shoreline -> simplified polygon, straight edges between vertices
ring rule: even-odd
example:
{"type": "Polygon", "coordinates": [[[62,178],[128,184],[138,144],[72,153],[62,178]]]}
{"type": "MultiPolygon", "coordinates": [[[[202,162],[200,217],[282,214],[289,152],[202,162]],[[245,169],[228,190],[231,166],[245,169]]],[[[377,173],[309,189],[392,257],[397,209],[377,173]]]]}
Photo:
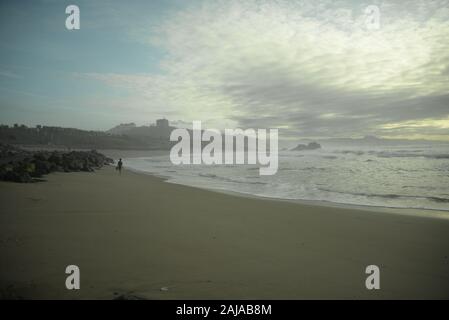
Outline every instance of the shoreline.
{"type": "MultiPolygon", "coordinates": [[[[127,167],[126,169],[137,174],[148,175],[157,178],[166,183],[204,190],[238,197],[271,201],[275,201],[293,203],[304,205],[319,206],[329,208],[356,209],[356,210],[381,212],[402,215],[438,219],[449,220],[449,209],[445,210],[426,208],[412,208],[398,207],[380,206],[344,203],[322,200],[290,199],[281,198],[256,195],[237,191],[232,191],[224,189],[199,187],[177,182],[169,181],[170,177],[142,170],[127,167]]],[[[126,161],[127,158],[122,158],[126,161]]]]}
{"type": "Polygon", "coordinates": [[[111,165],[93,173],[79,172],[49,174],[46,182],[26,184],[0,182],[0,255],[0,297],[39,299],[112,299],[122,296],[134,296],[146,299],[449,299],[449,222],[443,219],[428,219],[369,210],[349,209],[236,196],[187,186],[168,183],[157,177],[125,170],[120,176],[111,165]],[[65,267],[72,264],[79,266],[81,275],[81,290],[65,290],[65,267]],[[381,269],[381,290],[367,290],[365,286],[365,267],[375,264],[381,269]]]}

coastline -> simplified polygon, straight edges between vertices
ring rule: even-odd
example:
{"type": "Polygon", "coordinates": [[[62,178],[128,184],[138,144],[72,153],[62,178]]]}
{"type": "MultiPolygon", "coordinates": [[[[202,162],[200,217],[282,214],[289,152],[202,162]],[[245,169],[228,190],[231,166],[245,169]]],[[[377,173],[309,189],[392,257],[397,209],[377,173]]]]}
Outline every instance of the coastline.
{"type": "Polygon", "coordinates": [[[149,299],[373,299],[449,299],[449,280],[449,224],[448,220],[409,215],[396,215],[378,210],[335,207],[232,195],[166,182],[161,178],[125,170],[120,177],[111,166],[92,173],[57,173],[46,176],[47,182],[27,184],[0,182],[1,215],[0,268],[0,291],[3,297],[42,299],[112,299],[124,294],[149,299]],[[79,265],[81,272],[81,290],[70,291],[65,289],[65,267],[70,264],[79,265]],[[378,265],[381,271],[381,290],[365,289],[365,267],[372,264],[378,265]]]}
{"type": "MultiPolygon", "coordinates": [[[[372,212],[379,212],[402,215],[449,220],[449,210],[443,210],[427,208],[409,208],[385,206],[366,205],[346,203],[341,203],[332,201],[320,200],[292,199],[288,199],[276,197],[270,197],[241,192],[239,191],[233,191],[225,189],[213,188],[207,188],[199,187],[173,181],[169,181],[170,177],[132,168],[128,168],[126,169],[133,173],[147,175],[161,179],[163,182],[178,185],[224,194],[232,196],[262,200],[295,203],[302,205],[307,205],[331,208],[353,209],[358,210],[372,212]]],[[[127,158],[124,159],[126,163],[127,158]]]]}

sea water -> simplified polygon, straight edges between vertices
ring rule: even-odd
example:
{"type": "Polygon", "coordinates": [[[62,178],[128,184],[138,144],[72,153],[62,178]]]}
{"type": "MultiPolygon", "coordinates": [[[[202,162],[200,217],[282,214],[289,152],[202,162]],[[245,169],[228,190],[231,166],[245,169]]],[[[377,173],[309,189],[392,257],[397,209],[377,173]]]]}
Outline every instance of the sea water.
{"type": "Polygon", "coordinates": [[[274,176],[260,176],[257,165],[173,165],[170,161],[168,154],[125,159],[125,165],[129,168],[166,177],[169,182],[204,188],[242,193],[265,197],[299,200],[329,201],[334,203],[388,207],[445,210],[449,211],[449,144],[413,144],[380,146],[358,145],[359,146],[330,144],[316,150],[298,151],[279,151],[279,170],[274,176]]]}

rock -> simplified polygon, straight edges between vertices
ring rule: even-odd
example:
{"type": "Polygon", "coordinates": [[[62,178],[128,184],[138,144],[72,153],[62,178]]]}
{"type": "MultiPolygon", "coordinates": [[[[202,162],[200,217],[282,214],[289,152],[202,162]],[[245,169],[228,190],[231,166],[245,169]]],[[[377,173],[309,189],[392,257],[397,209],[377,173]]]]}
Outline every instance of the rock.
{"type": "Polygon", "coordinates": [[[303,144],[299,144],[294,148],[290,150],[295,151],[311,150],[320,149],[321,147],[321,145],[316,142],[312,142],[307,145],[303,144]]]}
{"type": "Polygon", "coordinates": [[[62,172],[82,171],[87,172],[94,172],[94,168],[101,168],[102,166],[112,164],[113,160],[94,150],[88,151],[73,151],[69,152],[55,151],[31,151],[25,150],[9,145],[0,144],[0,180],[19,182],[32,182],[33,178],[37,178],[55,171],[62,172]]]}
{"type": "Polygon", "coordinates": [[[40,177],[43,175],[45,175],[51,172],[51,170],[52,166],[50,162],[46,160],[41,160],[44,158],[40,157],[35,157],[34,161],[31,163],[34,164],[34,174],[36,177],[40,177]]]}
{"type": "Polygon", "coordinates": [[[32,180],[31,175],[30,177],[29,173],[21,171],[8,171],[5,176],[4,179],[6,181],[10,181],[24,183],[31,182],[32,180]]]}

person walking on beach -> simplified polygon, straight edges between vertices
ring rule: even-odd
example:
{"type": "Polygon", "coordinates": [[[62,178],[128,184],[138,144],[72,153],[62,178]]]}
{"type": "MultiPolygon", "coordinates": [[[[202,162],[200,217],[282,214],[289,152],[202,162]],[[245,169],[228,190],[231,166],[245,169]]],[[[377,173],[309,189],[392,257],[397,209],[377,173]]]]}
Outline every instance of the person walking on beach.
{"type": "Polygon", "coordinates": [[[117,164],[117,168],[116,168],[119,172],[120,176],[121,174],[121,172],[123,163],[121,158],[120,158],[117,164]]]}

